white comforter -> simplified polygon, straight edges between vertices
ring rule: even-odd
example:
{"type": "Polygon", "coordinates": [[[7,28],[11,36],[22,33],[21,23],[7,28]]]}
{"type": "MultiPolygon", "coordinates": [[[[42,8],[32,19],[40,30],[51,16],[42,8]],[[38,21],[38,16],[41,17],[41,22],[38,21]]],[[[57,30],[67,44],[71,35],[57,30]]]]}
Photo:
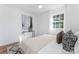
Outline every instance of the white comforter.
{"type": "Polygon", "coordinates": [[[62,52],[62,44],[57,44],[55,40],[53,40],[53,41],[48,44],[48,45],[41,49],[38,53],[43,54],[61,54],[62,52]]]}
{"type": "Polygon", "coordinates": [[[20,46],[24,51],[26,53],[30,53],[28,54],[33,53],[31,54],[36,53],[41,54],[39,53],[44,54],[49,54],[47,53],[52,54],[50,53],[54,54],[58,54],[62,53],[62,45],[61,44],[57,44],[56,41],[56,36],[50,35],[41,35],[43,36],[39,36],[34,38],[25,39],[21,42],[20,46]]]}

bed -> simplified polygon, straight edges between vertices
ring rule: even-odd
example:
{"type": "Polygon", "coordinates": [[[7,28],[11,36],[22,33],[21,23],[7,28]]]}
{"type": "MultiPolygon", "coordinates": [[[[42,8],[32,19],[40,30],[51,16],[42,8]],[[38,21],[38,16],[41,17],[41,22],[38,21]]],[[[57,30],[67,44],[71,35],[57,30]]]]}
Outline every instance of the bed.
{"type": "Polygon", "coordinates": [[[49,54],[47,53],[52,54],[60,54],[62,49],[62,44],[57,44],[56,41],[56,36],[46,34],[44,35],[38,36],[33,38],[23,39],[23,40],[20,44],[20,46],[26,54],[49,54]]]}
{"type": "Polygon", "coordinates": [[[20,44],[20,46],[23,50],[25,54],[73,54],[68,52],[67,52],[62,49],[62,42],[61,44],[57,44],[56,41],[56,36],[52,35],[45,34],[45,35],[38,36],[33,38],[23,39],[23,40],[20,44]]]}

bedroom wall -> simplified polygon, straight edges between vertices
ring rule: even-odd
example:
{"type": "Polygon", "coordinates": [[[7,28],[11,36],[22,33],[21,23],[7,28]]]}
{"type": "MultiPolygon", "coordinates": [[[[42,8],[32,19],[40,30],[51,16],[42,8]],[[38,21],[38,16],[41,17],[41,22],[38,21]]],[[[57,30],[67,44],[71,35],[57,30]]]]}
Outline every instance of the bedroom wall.
{"type": "MultiPolygon", "coordinates": [[[[31,15],[31,14],[23,12],[23,11],[13,8],[8,7],[4,5],[0,5],[0,46],[3,45],[15,42],[19,41],[19,37],[21,34],[22,30],[21,25],[22,27],[21,22],[21,14],[31,15]]],[[[37,26],[36,22],[37,18],[36,17],[32,15],[33,17],[34,26],[33,24],[34,28],[33,28],[36,32],[36,24],[37,26]]]]}
{"type": "Polygon", "coordinates": [[[37,16],[38,21],[37,19],[38,27],[37,26],[38,29],[38,34],[36,35],[40,35],[48,33],[49,25],[49,12],[44,12],[46,13],[43,13],[37,16]]]}
{"type": "Polygon", "coordinates": [[[65,14],[66,18],[65,16],[66,21],[66,25],[64,26],[66,26],[65,31],[68,31],[70,29],[74,32],[75,32],[79,31],[79,4],[67,4],[69,5],[65,5],[65,14]]]}
{"type": "Polygon", "coordinates": [[[38,22],[37,20],[38,26],[38,35],[47,34],[57,34],[60,30],[61,32],[61,29],[55,30],[57,29],[53,30],[55,29],[51,30],[50,28],[51,18],[53,15],[64,13],[64,7],[59,7],[59,8],[45,12],[37,16],[38,22]]]}
{"type": "Polygon", "coordinates": [[[17,42],[19,38],[18,36],[20,35],[21,31],[21,25],[20,27],[21,21],[19,20],[21,20],[20,16],[19,11],[11,8],[9,8],[3,5],[0,5],[0,45],[4,45],[10,43],[17,42]]]}

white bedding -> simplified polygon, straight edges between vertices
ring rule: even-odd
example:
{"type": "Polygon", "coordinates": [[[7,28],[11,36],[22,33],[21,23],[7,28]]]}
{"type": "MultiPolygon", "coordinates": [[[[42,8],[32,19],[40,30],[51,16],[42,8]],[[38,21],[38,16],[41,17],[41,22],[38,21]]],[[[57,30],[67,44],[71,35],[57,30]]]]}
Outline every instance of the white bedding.
{"type": "Polygon", "coordinates": [[[27,53],[31,54],[29,53],[34,54],[36,53],[41,54],[55,54],[66,53],[61,51],[63,51],[62,48],[62,44],[57,44],[56,41],[56,36],[50,35],[44,34],[46,35],[42,35],[34,38],[24,39],[21,43],[21,45],[20,45],[22,49],[23,49],[25,53],[27,53]]]}
{"type": "Polygon", "coordinates": [[[54,41],[53,39],[53,41],[48,44],[48,45],[41,49],[38,53],[41,54],[61,54],[62,52],[62,44],[57,44],[55,39],[54,41]]]}

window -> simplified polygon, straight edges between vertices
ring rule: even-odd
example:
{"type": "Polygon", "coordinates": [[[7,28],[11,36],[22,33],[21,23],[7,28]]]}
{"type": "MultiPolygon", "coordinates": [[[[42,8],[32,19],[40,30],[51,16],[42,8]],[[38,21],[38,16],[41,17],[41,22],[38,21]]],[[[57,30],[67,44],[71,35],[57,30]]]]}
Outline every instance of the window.
{"type": "Polygon", "coordinates": [[[61,14],[53,16],[53,28],[64,28],[64,14],[61,14]]]}

